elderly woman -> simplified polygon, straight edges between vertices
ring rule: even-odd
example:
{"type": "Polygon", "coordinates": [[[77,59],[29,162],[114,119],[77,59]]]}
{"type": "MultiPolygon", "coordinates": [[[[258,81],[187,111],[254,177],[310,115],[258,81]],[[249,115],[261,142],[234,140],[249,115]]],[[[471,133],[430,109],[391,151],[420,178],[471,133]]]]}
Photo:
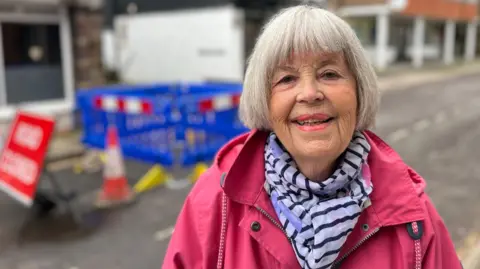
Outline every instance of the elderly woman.
{"type": "Polygon", "coordinates": [[[220,150],[213,165],[198,181],[186,200],[177,222],[162,268],[244,269],[259,268],[324,268],[459,269],[461,265],[445,225],[424,191],[425,182],[418,174],[405,164],[393,149],[367,129],[372,127],[378,107],[378,92],[375,72],[366,57],[359,40],[347,23],[332,13],[315,7],[299,6],[283,10],[268,23],[259,37],[248,63],[240,105],[240,118],[252,131],[231,141],[220,150]]]}

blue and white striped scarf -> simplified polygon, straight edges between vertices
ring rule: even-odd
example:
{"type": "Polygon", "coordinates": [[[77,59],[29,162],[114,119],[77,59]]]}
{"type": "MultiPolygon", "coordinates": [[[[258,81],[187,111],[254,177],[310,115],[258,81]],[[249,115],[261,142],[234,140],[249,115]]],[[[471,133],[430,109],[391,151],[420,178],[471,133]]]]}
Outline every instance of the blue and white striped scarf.
{"type": "Polygon", "coordinates": [[[345,152],[337,168],[329,178],[322,182],[313,182],[306,178],[297,168],[293,159],[283,147],[273,132],[269,137],[265,147],[265,161],[266,187],[283,228],[290,239],[298,260],[302,268],[323,269],[331,268],[348,236],[352,231],[363,209],[367,207],[370,203],[369,195],[372,191],[369,169],[366,160],[371,147],[361,132],[355,132],[353,138],[345,152]]]}

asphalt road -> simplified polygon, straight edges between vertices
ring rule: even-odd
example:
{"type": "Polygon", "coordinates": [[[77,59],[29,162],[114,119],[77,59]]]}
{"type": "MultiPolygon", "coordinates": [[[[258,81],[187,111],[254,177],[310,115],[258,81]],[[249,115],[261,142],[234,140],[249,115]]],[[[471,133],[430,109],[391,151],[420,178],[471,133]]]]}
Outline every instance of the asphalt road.
{"type": "MultiPolygon", "coordinates": [[[[446,223],[458,247],[469,234],[480,232],[480,207],[475,206],[480,188],[480,142],[480,76],[468,76],[445,82],[426,85],[405,90],[388,92],[384,94],[375,132],[385,139],[398,151],[405,161],[426,178],[428,185],[427,191],[446,223]]],[[[26,210],[0,193],[0,269],[82,269],[105,268],[111,269],[160,268],[167,245],[170,232],[189,188],[179,190],[157,189],[138,197],[137,202],[127,207],[111,212],[90,212],[91,220],[99,221],[89,229],[81,230],[60,215],[54,222],[48,220],[28,222],[20,239],[18,230],[25,218],[26,210]]],[[[61,184],[85,194],[99,187],[101,183],[101,174],[76,176],[67,170],[58,174],[61,184]]],[[[128,162],[127,170],[132,184],[148,170],[149,166],[128,162]]],[[[94,199],[86,194],[74,208],[82,209],[94,199]]]]}

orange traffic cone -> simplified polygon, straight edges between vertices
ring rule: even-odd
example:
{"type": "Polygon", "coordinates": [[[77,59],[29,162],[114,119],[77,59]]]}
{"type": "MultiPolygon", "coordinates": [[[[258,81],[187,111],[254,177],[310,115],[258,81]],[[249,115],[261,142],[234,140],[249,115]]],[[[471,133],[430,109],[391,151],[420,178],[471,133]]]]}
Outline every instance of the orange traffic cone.
{"type": "Polygon", "coordinates": [[[128,184],[125,174],[125,169],[120,147],[117,131],[115,127],[109,127],[107,132],[106,143],[106,159],[103,176],[104,180],[103,186],[97,198],[96,206],[101,207],[106,207],[131,202],[134,197],[134,193],[128,184]]]}

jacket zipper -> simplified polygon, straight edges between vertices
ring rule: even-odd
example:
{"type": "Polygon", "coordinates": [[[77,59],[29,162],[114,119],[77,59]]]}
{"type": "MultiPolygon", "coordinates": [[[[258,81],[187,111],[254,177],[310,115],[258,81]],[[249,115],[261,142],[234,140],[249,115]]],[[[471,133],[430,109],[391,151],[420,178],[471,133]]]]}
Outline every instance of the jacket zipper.
{"type": "Polygon", "coordinates": [[[370,238],[380,230],[380,228],[375,228],[371,233],[366,236],[360,241],[352,248],[347,252],[339,259],[333,263],[332,267],[333,269],[338,268],[339,268],[340,264],[352,253],[357,249],[366,241],[370,238]]]}
{"type": "MultiPolygon", "coordinates": [[[[343,261],[352,253],[357,249],[366,241],[374,235],[381,229],[379,228],[375,228],[371,233],[366,236],[347,252],[339,259],[333,263],[332,268],[333,269],[338,268],[343,261]]],[[[288,235],[281,225],[269,214],[264,210],[257,205],[256,204],[256,209],[269,219],[272,223],[280,229],[286,236],[289,241],[291,241],[288,235]]]]}
{"type": "Polygon", "coordinates": [[[257,205],[255,205],[255,208],[265,216],[276,226],[283,232],[289,241],[290,241],[290,239],[288,235],[281,225],[269,214],[263,209],[257,205]]]}
{"type": "Polygon", "coordinates": [[[224,253],[225,245],[225,241],[227,225],[227,198],[224,192],[222,195],[222,215],[221,230],[219,247],[218,254],[217,265],[217,269],[222,269],[223,267],[224,253]]]}

